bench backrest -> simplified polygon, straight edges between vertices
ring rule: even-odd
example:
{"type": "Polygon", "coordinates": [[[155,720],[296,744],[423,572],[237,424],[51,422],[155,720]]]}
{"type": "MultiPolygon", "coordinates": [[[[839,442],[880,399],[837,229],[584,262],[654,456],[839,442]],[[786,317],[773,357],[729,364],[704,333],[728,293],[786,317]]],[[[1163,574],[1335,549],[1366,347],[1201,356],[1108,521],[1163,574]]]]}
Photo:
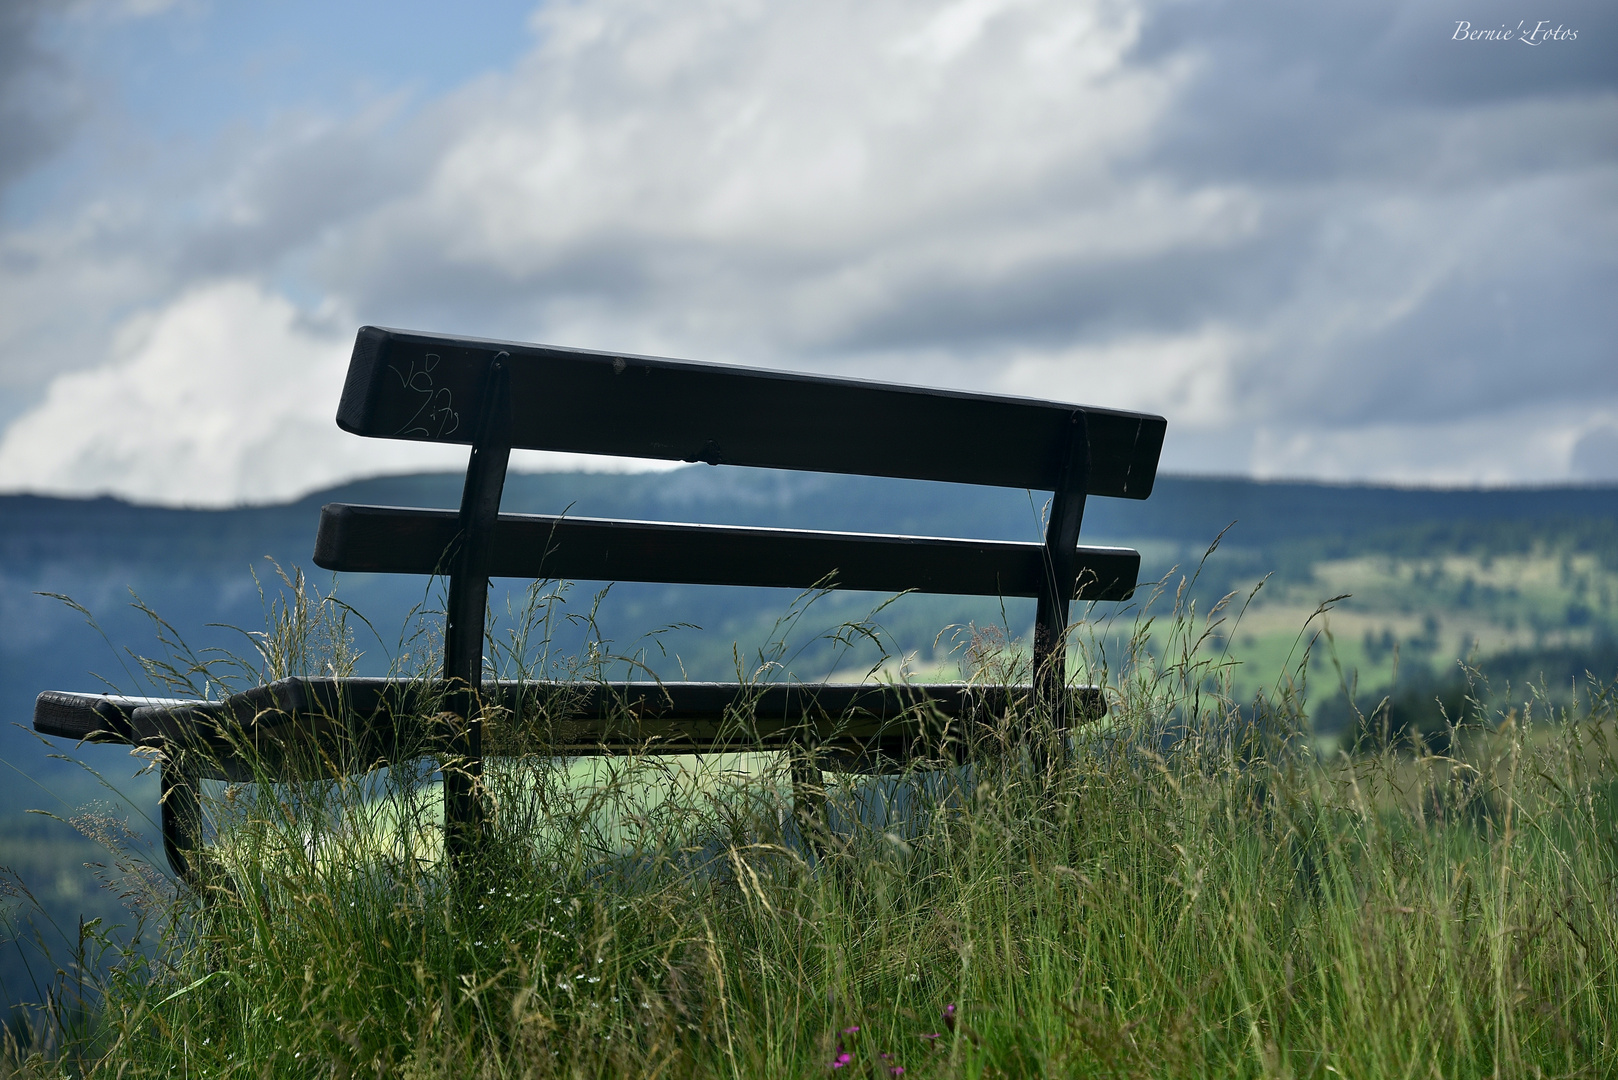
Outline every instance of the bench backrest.
{"type": "MultiPolygon", "coordinates": [[[[1060,483],[1069,425],[1078,406],[1016,397],[948,391],[683,361],[365,327],[359,331],[336,421],[346,431],[370,437],[471,444],[474,414],[493,356],[509,356],[512,401],[511,446],[520,448],[1055,490],[1060,483]]],[[[1083,406],[1091,446],[1087,494],[1144,499],[1151,493],[1166,425],[1163,417],[1083,406]]]]}
{"type": "Polygon", "coordinates": [[[1162,417],[995,395],[954,392],[680,361],[365,327],[358,334],[338,413],[340,427],[362,436],[468,444],[471,450],[459,513],[398,508],[323,507],[315,561],[326,569],[448,574],[444,669],[450,713],[464,719],[451,751],[466,767],[444,770],[447,848],[454,860],[476,848],[485,816],[478,789],[482,755],[483,632],[490,573],[540,577],[784,585],[1037,596],[1033,658],[1034,692],[1059,725],[1068,710],[1062,644],[1070,603],[1084,583],[1090,599],[1121,599],[1135,586],[1140,556],[1124,549],[1080,549],[1077,544],[1087,494],[1145,499],[1151,492],[1166,425],[1162,417]],[[1052,490],[1044,544],[844,534],[685,524],[573,520],[498,513],[511,449],[536,449],[1052,490]]]}
{"type": "Polygon", "coordinates": [[[1076,548],[1085,499],[1090,493],[1144,499],[1151,491],[1166,424],[1162,417],[1005,396],[956,392],[682,361],[365,327],[359,330],[338,413],[339,426],[364,436],[473,445],[461,513],[331,504],[323,509],[314,561],[333,570],[451,575],[451,580],[492,575],[795,587],[830,585],[871,590],[1038,597],[1035,652],[1044,655],[1066,627],[1068,601],[1126,598],[1135,585],[1140,556],[1129,549],[1076,548]],[[517,447],[1034,488],[1054,491],[1045,545],[498,514],[509,449],[517,447]]]}
{"type": "Polygon", "coordinates": [[[1151,492],[1166,425],[1159,416],[997,395],[965,393],[692,362],[365,327],[359,330],[337,417],[341,428],[363,436],[469,444],[472,448],[460,512],[335,505],[324,507],[314,561],[332,570],[449,574],[451,587],[446,638],[458,641],[465,662],[446,669],[475,671],[488,575],[810,587],[819,584],[875,590],[1038,597],[1034,644],[1036,669],[1049,659],[1060,676],[1059,642],[1075,595],[1101,601],[1129,596],[1139,570],[1139,554],[1127,549],[1077,548],[1086,496],[1093,494],[1145,499],[1151,492]],[[1044,544],[504,515],[498,509],[511,448],[537,449],[1022,487],[1054,491],[1044,544]]]}
{"type": "Polygon", "coordinates": [[[1037,596],[1036,653],[1066,626],[1066,606],[1088,574],[1090,599],[1116,599],[1132,589],[1139,555],[1118,549],[1076,550],[1085,497],[1094,494],[1143,499],[1150,495],[1167,422],[1158,416],[997,395],[965,393],[692,362],[366,327],[359,330],[337,417],[340,427],[363,436],[472,445],[461,513],[452,521],[442,512],[333,505],[324,510],[315,561],[331,569],[434,573],[483,580],[487,574],[811,586],[835,570],[838,584],[860,588],[1037,596]],[[1045,545],[623,522],[568,521],[497,513],[510,449],[524,448],[1021,487],[1054,491],[1045,545]]]}

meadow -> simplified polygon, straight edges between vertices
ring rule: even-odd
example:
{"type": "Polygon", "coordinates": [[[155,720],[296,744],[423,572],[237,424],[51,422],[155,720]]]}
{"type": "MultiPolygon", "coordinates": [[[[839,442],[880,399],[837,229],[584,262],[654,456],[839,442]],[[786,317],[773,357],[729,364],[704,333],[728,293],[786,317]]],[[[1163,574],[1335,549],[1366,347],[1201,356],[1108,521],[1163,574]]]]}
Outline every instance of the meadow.
{"type": "MultiPolygon", "coordinates": [[[[218,843],[204,887],[177,890],[117,816],[82,814],[77,824],[108,846],[105,872],[125,901],[125,922],[63,927],[31,1027],[12,1025],[5,1071],[20,1076],[1152,1076],[1357,1077],[1608,1076],[1618,1072],[1618,812],[1618,697],[1596,678],[1566,694],[1528,685],[1503,693],[1474,684],[1468,708],[1437,732],[1391,726],[1386,704],[1353,713],[1349,743],[1324,748],[1306,716],[1306,683],[1347,634],[1326,635],[1328,604],[1302,611],[1266,682],[1230,653],[1262,608],[1249,590],[1206,605],[1182,576],[1127,613],[1080,625],[1072,644],[1072,677],[1105,684],[1111,707],[1104,720],[1060,733],[1034,708],[1012,709],[985,730],[938,733],[932,752],[970,738],[972,765],[954,768],[925,753],[892,778],[825,772],[825,814],[795,809],[779,754],[557,760],[521,716],[505,718],[487,781],[495,825],[482,861],[458,874],[443,867],[435,762],[407,756],[376,774],[328,783],[215,785],[205,794],[218,843]]],[[[348,611],[293,580],[238,677],[348,671],[356,659],[348,611]]],[[[540,587],[522,619],[490,634],[492,664],[539,681],[597,676],[611,650],[551,653],[543,628],[560,595],[540,587]]],[[[1028,676],[1013,633],[989,624],[946,635],[965,676],[997,683],[1028,676]]],[[[194,684],[227,674],[218,657],[180,652],[150,662],[149,675],[194,684]]],[[[790,669],[789,618],[744,674],[763,681],[790,669]]],[[[835,627],[831,641],[863,640],[871,621],[835,627]]]]}

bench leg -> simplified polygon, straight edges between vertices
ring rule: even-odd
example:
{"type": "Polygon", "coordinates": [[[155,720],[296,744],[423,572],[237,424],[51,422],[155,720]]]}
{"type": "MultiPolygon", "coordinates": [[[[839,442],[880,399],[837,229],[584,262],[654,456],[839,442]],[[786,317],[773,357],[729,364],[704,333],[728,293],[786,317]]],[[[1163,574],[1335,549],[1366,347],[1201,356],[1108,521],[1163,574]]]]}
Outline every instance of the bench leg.
{"type": "Polygon", "coordinates": [[[1065,663],[1069,610],[1077,585],[1077,544],[1082,524],[1090,469],[1087,415],[1077,409],[1070,418],[1060,475],[1052,500],[1045,541],[1045,578],[1037,603],[1033,648],[1033,683],[1036,696],[1048,716],[1051,729],[1058,732],[1067,726],[1067,704],[1065,663]]]}
{"type": "Polygon", "coordinates": [[[446,765],[442,772],[445,813],[445,843],[450,865],[458,872],[470,866],[481,847],[487,827],[487,817],[480,787],[482,767],[480,740],[475,733],[471,738],[463,734],[457,738],[455,746],[464,752],[452,763],[446,765]]]}
{"type": "Polygon", "coordinates": [[[160,770],[160,810],[163,845],[167,860],[174,873],[189,885],[196,886],[201,862],[201,813],[198,791],[200,780],[195,770],[183,764],[183,751],[163,761],[160,770]]]}
{"type": "Polygon", "coordinates": [[[510,455],[512,414],[508,354],[502,351],[490,360],[473,425],[473,437],[459,515],[458,547],[451,569],[446,609],[444,676],[452,688],[448,705],[460,722],[451,742],[454,766],[443,770],[445,809],[445,849],[452,871],[463,872],[482,848],[488,824],[482,789],[482,713],[483,649],[492,542],[510,455]]]}
{"type": "Polygon", "coordinates": [[[789,752],[794,820],[807,847],[816,855],[823,855],[830,836],[827,814],[824,776],[811,750],[796,746],[789,752]]]}

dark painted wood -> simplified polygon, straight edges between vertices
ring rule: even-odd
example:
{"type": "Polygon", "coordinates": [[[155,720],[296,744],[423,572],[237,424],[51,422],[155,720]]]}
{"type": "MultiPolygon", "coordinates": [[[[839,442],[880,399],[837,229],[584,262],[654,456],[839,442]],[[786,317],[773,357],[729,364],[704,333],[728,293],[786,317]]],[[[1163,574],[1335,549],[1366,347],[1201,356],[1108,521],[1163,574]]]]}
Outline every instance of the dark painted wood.
{"type": "Polygon", "coordinates": [[[106,694],[91,694],[57,691],[44,691],[37,696],[33,716],[33,728],[42,734],[75,741],[126,744],[135,740],[132,718],[135,709],[155,705],[181,706],[189,703],[183,700],[106,694]]]}
{"type": "Polygon", "coordinates": [[[481,708],[476,690],[483,678],[483,648],[490,565],[495,529],[510,454],[512,406],[509,367],[504,352],[490,360],[484,379],[455,537],[451,545],[451,571],[446,613],[444,678],[450,690],[446,707],[458,720],[443,773],[446,811],[446,849],[453,863],[463,865],[484,834],[486,818],[481,789],[483,749],[481,708]]]}
{"type": "MultiPolygon", "coordinates": [[[[1036,684],[1047,691],[1042,697],[1053,703],[1060,703],[1054,689],[1065,684],[1065,637],[1071,600],[1084,567],[1080,565],[1077,547],[1088,489],[1092,446],[1085,413],[1077,412],[1071,415],[1066,443],[1062,452],[1063,465],[1050,507],[1044,547],[1044,576],[1037,603],[1032,656],[1036,684]]],[[[1059,715],[1053,718],[1059,727],[1063,719],[1059,715]]],[[[1135,569],[1138,574],[1138,556],[1135,569]]]]}
{"type": "Polygon", "coordinates": [[[470,443],[472,417],[485,368],[496,353],[509,353],[514,401],[513,447],[1055,490],[1059,481],[1069,417],[1080,407],[1088,417],[1092,450],[1090,494],[1141,499],[1151,494],[1166,424],[1160,416],[1005,396],[947,391],[683,361],[365,327],[358,334],[338,414],[343,430],[370,437],[470,443]]]}
{"type": "MultiPolygon", "coordinates": [[[[892,592],[905,590],[960,595],[1038,597],[1047,586],[1045,546],[1019,542],[803,531],[781,529],[501,514],[496,525],[489,563],[490,576],[809,588],[823,582],[839,588],[892,592]]],[[[322,512],[313,561],[324,569],[349,572],[443,574],[459,519],[452,511],[328,504],[322,512]]],[[[1075,547],[1071,570],[1081,600],[1118,600],[1128,598],[1138,579],[1140,554],[1125,548],[1075,547]]]]}
{"type": "MultiPolygon", "coordinates": [[[[504,723],[521,717],[521,727],[554,755],[575,756],[653,749],[671,753],[813,746],[843,758],[879,755],[892,762],[939,751],[941,737],[955,745],[982,736],[1011,711],[1025,708],[1033,688],[959,683],[878,685],[613,682],[552,684],[499,681],[480,686],[480,708],[504,723]]],[[[292,678],[252,689],[218,702],[170,702],[134,710],[130,742],[181,752],[200,777],[244,781],[353,775],[405,758],[451,750],[459,734],[439,721],[451,684],[435,680],[410,682],[375,678],[292,678]]],[[[1106,707],[1098,687],[1071,687],[1069,712],[1099,717],[1106,707]]],[[[61,695],[92,711],[94,695],[61,695]]]]}
{"type": "MultiPolygon", "coordinates": [[[[565,716],[604,716],[617,713],[674,720],[699,719],[738,710],[777,721],[798,715],[898,717],[922,704],[953,717],[984,709],[1000,714],[1026,696],[1030,688],[966,683],[883,684],[612,681],[555,684],[514,680],[485,681],[479,690],[488,703],[509,711],[527,708],[523,701],[542,700],[565,716]]],[[[338,719],[416,712],[447,694],[446,684],[437,680],[405,680],[377,677],[293,677],[249,689],[221,701],[184,701],[176,699],[130,699],[146,702],[133,710],[128,741],[142,746],[180,740],[200,722],[247,732],[277,729],[304,718],[338,719]]],[[[49,691],[53,696],[92,712],[100,699],[98,695],[49,691]]],[[[1095,688],[1080,688],[1076,693],[1093,694],[1095,688]]]]}
{"type": "Polygon", "coordinates": [[[190,759],[190,753],[165,746],[165,756],[160,766],[160,819],[165,855],[171,867],[181,878],[196,882],[202,856],[202,816],[198,792],[201,776],[200,765],[190,759]]]}

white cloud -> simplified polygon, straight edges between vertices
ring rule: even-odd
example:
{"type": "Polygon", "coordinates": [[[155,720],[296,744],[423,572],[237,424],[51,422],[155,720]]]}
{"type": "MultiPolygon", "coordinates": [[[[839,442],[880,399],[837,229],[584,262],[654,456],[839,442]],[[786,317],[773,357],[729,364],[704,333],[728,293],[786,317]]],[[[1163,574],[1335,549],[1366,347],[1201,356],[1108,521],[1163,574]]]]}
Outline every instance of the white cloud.
{"type": "Polygon", "coordinates": [[[333,420],[352,340],[327,326],[309,325],[289,302],[248,281],[233,280],[196,288],[161,310],[136,316],[120,327],[112,361],[100,368],[64,374],[52,382],[42,403],[8,428],[0,445],[0,487],[78,494],[114,493],[138,500],[173,504],[218,505],[289,498],[316,486],[374,470],[455,466],[453,449],[407,445],[382,448],[339,432],[333,420]]]}
{"type": "Polygon", "coordinates": [[[1488,414],[1410,422],[1371,424],[1339,429],[1270,422],[1254,429],[1246,473],[1265,479],[1314,478],[1341,481],[1371,480],[1405,484],[1494,485],[1551,480],[1618,480],[1618,460],[1609,455],[1618,442],[1618,426],[1586,425],[1589,406],[1594,405],[1599,415],[1618,416],[1618,399],[1574,405],[1505,407],[1488,414]]]}
{"type": "Polygon", "coordinates": [[[1587,428],[1576,433],[1577,437],[1571,448],[1570,461],[1571,476],[1579,480],[1602,482],[1618,482],[1618,407],[1605,416],[1596,418],[1587,428]]]}
{"type": "MultiPolygon", "coordinates": [[[[310,320],[285,299],[250,281],[235,278],[198,287],[161,310],[136,315],[118,329],[112,362],[97,368],[63,374],[51,383],[42,402],[7,429],[0,441],[0,488],[78,495],[115,494],[138,501],[195,506],[224,506],[291,499],[317,488],[380,473],[465,469],[466,448],[360,438],[338,430],[334,418],[352,345],[353,318],[328,312],[310,320]]],[[[521,451],[514,456],[513,468],[614,470],[648,465],[621,459],[521,451]]]]}
{"type": "Polygon", "coordinates": [[[1218,430],[1242,411],[1233,394],[1231,372],[1237,360],[1252,347],[1229,327],[1211,325],[1183,335],[1128,338],[1099,345],[1078,347],[1049,352],[1022,353],[1008,358],[999,379],[999,390],[1028,396],[1087,402],[1175,416],[1177,424],[1201,431],[1218,430]]]}
{"type": "MultiPolygon", "coordinates": [[[[985,10],[946,57],[899,47],[951,15],[928,4],[871,5],[830,2],[810,5],[678,7],[627,2],[547,7],[537,19],[541,45],[516,74],[467,98],[456,138],[424,170],[419,190],[386,206],[356,227],[358,244],[331,253],[335,272],[356,284],[387,279],[378,263],[406,250],[421,265],[475,266],[512,282],[545,284],[530,297],[545,309],[552,294],[606,293],[616,303],[632,290],[645,313],[614,312],[644,326],[688,308],[694,290],[703,309],[724,306],[723,288],[762,270],[773,296],[741,323],[789,314],[787,335],[825,340],[858,316],[819,308],[793,314],[794,301],[861,265],[878,267],[890,294],[908,278],[980,268],[985,243],[1017,242],[1044,213],[1086,205],[1092,223],[1134,193],[1108,177],[1108,165],[1138,145],[1172,92],[1175,74],[1122,66],[1139,18],[1123,5],[1001,4],[985,10]],[[626,252],[634,279],[601,284],[576,271],[626,252]],[[951,266],[937,260],[957,240],[951,266]]],[[[1107,221],[1112,248],[1128,247],[1126,231],[1107,221]]]]}

